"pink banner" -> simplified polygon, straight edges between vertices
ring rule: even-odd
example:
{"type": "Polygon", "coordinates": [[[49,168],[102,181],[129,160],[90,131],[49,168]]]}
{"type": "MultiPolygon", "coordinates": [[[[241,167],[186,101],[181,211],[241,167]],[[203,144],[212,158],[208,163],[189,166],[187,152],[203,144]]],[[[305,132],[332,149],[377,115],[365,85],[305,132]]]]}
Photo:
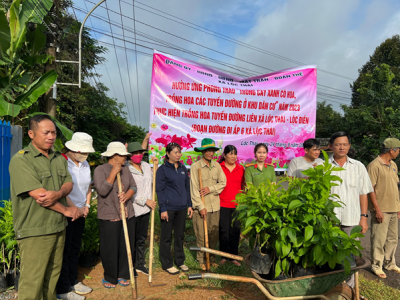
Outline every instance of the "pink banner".
{"type": "Polygon", "coordinates": [[[225,146],[230,144],[237,147],[239,163],[245,164],[254,161],[254,146],[259,143],[266,143],[269,149],[267,162],[274,164],[276,170],[285,169],[292,158],[304,155],[302,144],[307,138],[315,138],[317,66],[304,66],[275,72],[251,78],[240,78],[192,61],[155,51],[153,58],[150,117],[150,156],[156,156],[162,160],[165,155],[165,147],[170,142],[176,142],[182,146],[182,162],[189,166],[199,159],[201,154],[194,151],[193,147],[200,147],[202,138],[213,138],[220,150],[215,153],[215,160],[221,155],[225,146]]]}

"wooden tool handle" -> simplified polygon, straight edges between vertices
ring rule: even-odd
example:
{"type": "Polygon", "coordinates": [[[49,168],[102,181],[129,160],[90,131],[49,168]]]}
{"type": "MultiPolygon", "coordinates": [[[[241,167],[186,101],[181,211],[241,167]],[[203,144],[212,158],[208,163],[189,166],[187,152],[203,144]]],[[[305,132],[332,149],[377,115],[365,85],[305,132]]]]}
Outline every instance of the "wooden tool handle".
{"type": "MultiPolygon", "coordinates": [[[[205,247],[209,249],[208,232],[206,216],[204,216],[203,221],[204,226],[205,242],[205,247]]],[[[207,273],[210,269],[210,260],[209,253],[206,253],[206,267],[207,273]]],[[[203,188],[201,172],[201,171],[200,167],[198,170],[199,180],[200,189],[202,189],[203,188]]],[[[201,195],[202,202],[204,207],[205,207],[205,202],[204,197],[205,196],[201,195]]]]}
{"type": "MultiPolygon", "coordinates": [[[[153,208],[151,211],[151,218],[150,237],[150,245],[149,264],[149,283],[152,283],[152,275],[153,271],[152,267],[153,265],[153,261],[154,233],[154,221],[155,211],[153,208]]],[[[156,201],[155,189],[156,185],[156,173],[158,166],[159,165],[153,164],[153,180],[152,197],[152,201],[156,201]]]]}
{"type": "MultiPolygon", "coordinates": [[[[122,202],[120,202],[121,217],[122,219],[124,234],[127,252],[129,267],[130,280],[132,291],[132,297],[133,299],[137,299],[137,294],[135,284],[134,269],[133,267],[132,256],[129,237],[126,218],[125,209],[125,204],[122,202]]],[[[122,185],[121,180],[120,173],[117,173],[117,178],[119,193],[122,193],[122,185]]]]}

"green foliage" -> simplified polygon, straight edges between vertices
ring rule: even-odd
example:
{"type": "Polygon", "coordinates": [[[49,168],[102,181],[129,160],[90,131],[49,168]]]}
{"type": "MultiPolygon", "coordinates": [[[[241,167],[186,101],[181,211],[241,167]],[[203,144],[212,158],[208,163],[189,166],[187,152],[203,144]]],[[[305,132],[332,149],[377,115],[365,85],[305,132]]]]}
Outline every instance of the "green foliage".
{"type": "Polygon", "coordinates": [[[52,1],[48,0],[42,1],[41,9],[36,11],[34,8],[40,4],[32,0],[24,0],[21,5],[21,0],[16,0],[11,4],[10,11],[10,19],[8,23],[5,14],[0,11],[0,39],[1,43],[0,60],[0,117],[10,116],[14,117],[20,114],[22,110],[29,108],[51,87],[57,78],[57,74],[53,71],[48,72],[42,76],[36,73],[36,69],[37,65],[42,65],[54,58],[43,53],[46,42],[45,29],[40,23],[52,5],[52,1]],[[38,25],[33,27],[33,31],[27,31],[28,22],[38,23],[38,25]]]}
{"type": "Polygon", "coordinates": [[[99,238],[99,220],[97,217],[97,204],[92,204],[89,212],[86,218],[85,223],[85,228],[84,232],[82,236],[81,253],[97,253],[99,250],[100,241],[99,238]]]}
{"type": "Polygon", "coordinates": [[[359,89],[367,82],[370,80],[367,75],[372,74],[376,68],[381,66],[383,64],[390,66],[390,70],[394,75],[393,84],[400,85],[400,35],[395,35],[392,37],[387,39],[378,46],[370,57],[370,58],[362,67],[359,71],[359,76],[355,82],[351,85],[352,91],[352,107],[356,108],[363,105],[370,105],[367,103],[371,103],[372,99],[368,94],[362,94],[359,89]]]}
{"type": "Polygon", "coordinates": [[[20,258],[19,253],[19,249],[15,238],[15,234],[13,224],[12,201],[3,200],[4,207],[0,207],[0,263],[4,263],[4,273],[11,269],[16,268],[19,262],[20,258]]]}
{"type": "Polygon", "coordinates": [[[339,113],[333,109],[331,104],[327,104],[326,101],[317,103],[316,120],[316,138],[328,138],[334,133],[343,130],[343,116],[339,113]]]}
{"type": "Polygon", "coordinates": [[[289,179],[289,185],[287,190],[281,188],[280,182],[276,185],[270,182],[261,184],[258,188],[250,184],[246,189],[246,193],[238,194],[236,198],[238,215],[237,219],[241,221],[242,227],[242,232],[270,251],[274,257],[275,269],[275,278],[283,272],[288,275],[295,264],[301,264],[304,268],[324,265],[328,263],[331,269],[343,262],[347,273],[350,269],[350,265],[345,258],[351,254],[360,256],[361,243],[355,239],[361,236],[359,226],[349,237],[339,227],[339,221],[334,212],[334,208],[342,205],[333,199],[338,195],[331,195],[331,187],[342,181],[338,176],[331,175],[332,171],[339,171],[344,169],[337,167],[333,167],[328,161],[327,153],[323,152],[325,157],[325,164],[302,172],[310,178],[306,181],[298,178],[289,179]]]}
{"type": "Polygon", "coordinates": [[[357,158],[366,164],[372,161],[378,155],[382,143],[386,138],[391,137],[400,138],[400,86],[394,83],[395,75],[391,70],[389,65],[383,64],[377,67],[370,73],[365,74],[365,80],[360,83],[360,87],[357,92],[363,99],[363,105],[352,107],[343,107],[345,114],[345,123],[352,138],[358,153],[357,158]]]}

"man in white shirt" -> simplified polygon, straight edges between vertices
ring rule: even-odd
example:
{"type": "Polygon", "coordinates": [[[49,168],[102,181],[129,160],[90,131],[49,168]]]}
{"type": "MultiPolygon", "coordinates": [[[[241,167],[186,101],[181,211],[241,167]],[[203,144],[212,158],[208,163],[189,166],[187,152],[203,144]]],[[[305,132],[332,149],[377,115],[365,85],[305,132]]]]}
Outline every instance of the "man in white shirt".
{"type": "Polygon", "coordinates": [[[301,172],[314,167],[318,165],[323,164],[323,160],[319,158],[320,152],[321,151],[320,146],[320,142],[315,139],[308,139],[303,143],[303,147],[305,151],[305,155],[301,157],[297,157],[292,159],[288,167],[287,174],[289,177],[306,178],[308,177],[301,172]]]}
{"type": "MultiPolygon", "coordinates": [[[[339,171],[332,171],[332,175],[338,176],[342,179],[342,183],[336,182],[339,185],[331,187],[331,193],[339,195],[340,199],[336,199],[344,203],[343,207],[338,207],[334,210],[341,223],[341,229],[349,235],[352,229],[359,224],[362,228],[362,233],[365,233],[368,229],[367,219],[368,203],[367,195],[374,191],[367,171],[364,165],[360,162],[354,159],[349,158],[347,154],[351,146],[351,137],[345,132],[341,131],[333,134],[330,139],[330,147],[333,152],[333,156],[328,160],[332,165],[346,169],[339,171]]],[[[354,274],[348,282],[349,286],[354,287],[354,274]]]]}

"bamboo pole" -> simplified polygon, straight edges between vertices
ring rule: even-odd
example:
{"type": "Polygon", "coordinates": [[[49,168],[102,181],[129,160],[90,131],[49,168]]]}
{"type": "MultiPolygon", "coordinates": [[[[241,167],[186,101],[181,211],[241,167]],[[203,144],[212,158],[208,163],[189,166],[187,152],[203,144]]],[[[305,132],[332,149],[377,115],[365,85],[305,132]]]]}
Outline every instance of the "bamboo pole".
{"type": "Polygon", "coordinates": [[[356,298],[357,300],[360,299],[359,286],[359,274],[357,271],[354,275],[355,283],[355,288],[356,298]]]}
{"type": "MultiPolygon", "coordinates": [[[[153,266],[153,262],[154,254],[153,256],[154,248],[154,223],[155,211],[156,210],[152,209],[151,213],[151,217],[150,238],[150,244],[149,265],[149,286],[155,287],[156,286],[161,286],[166,285],[165,283],[152,285],[153,266]]],[[[154,163],[154,160],[153,163],[153,180],[152,197],[153,201],[156,201],[156,195],[155,191],[156,181],[156,172],[158,167],[158,163],[154,163]]]]}
{"type": "MultiPolygon", "coordinates": [[[[123,225],[123,227],[127,252],[129,267],[130,280],[131,284],[132,292],[132,299],[136,300],[137,298],[137,293],[135,283],[134,271],[133,267],[132,256],[129,238],[125,211],[125,204],[121,202],[120,203],[121,214],[123,225]]],[[[122,186],[120,174],[118,172],[117,177],[119,193],[122,193],[122,186]]]]}
{"type": "MultiPolygon", "coordinates": [[[[207,225],[206,216],[204,216],[203,221],[204,226],[205,244],[206,248],[209,248],[208,233],[207,225]]],[[[210,269],[210,255],[207,251],[206,254],[206,269],[208,273],[210,269]]],[[[203,187],[202,181],[201,168],[198,169],[199,179],[200,189],[204,188],[203,187]]],[[[205,208],[205,203],[204,196],[201,195],[202,202],[205,208]]]]}

